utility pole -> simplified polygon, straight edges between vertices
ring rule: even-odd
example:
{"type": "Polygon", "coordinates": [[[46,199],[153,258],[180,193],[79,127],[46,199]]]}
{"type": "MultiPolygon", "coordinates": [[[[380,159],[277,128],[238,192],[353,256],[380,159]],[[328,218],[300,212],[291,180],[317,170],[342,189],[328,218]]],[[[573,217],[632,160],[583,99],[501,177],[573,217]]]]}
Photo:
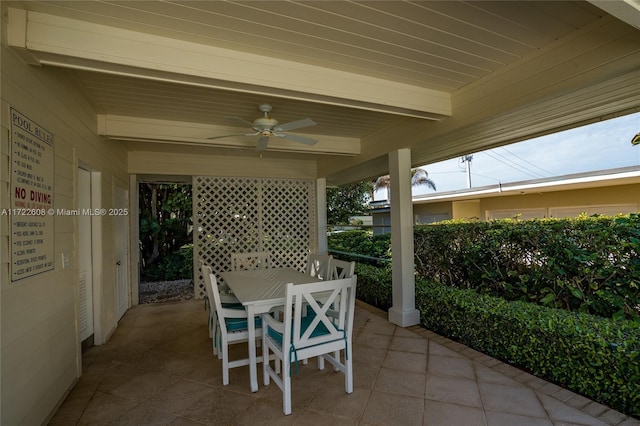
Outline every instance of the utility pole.
{"type": "Polygon", "coordinates": [[[467,180],[467,188],[470,189],[471,187],[471,163],[473,156],[471,155],[462,156],[460,161],[465,163],[465,167],[467,180]]]}

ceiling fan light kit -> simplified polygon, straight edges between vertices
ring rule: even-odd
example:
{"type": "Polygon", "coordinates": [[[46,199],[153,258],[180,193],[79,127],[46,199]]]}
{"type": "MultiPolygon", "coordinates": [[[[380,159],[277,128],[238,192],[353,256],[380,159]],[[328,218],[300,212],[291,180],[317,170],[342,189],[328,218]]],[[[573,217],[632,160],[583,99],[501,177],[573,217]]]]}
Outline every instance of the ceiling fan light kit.
{"type": "Polygon", "coordinates": [[[285,123],[280,126],[277,120],[269,116],[272,109],[271,104],[260,104],[258,108],[265,116],[259,117],[251,122],[238,117],[226,117],[251,128],[255,132],[210,137],[207,139],[217,139],[235,136],[260,136],[256,146],[256,150],[263,151],[267,149],[268,143],[270,137],[277,137],[312,146],[319,142],[314,139],[297,135],[292,135],[283,132],[291,130],[312,126],[318,124],[308,118],[285,123]]]}

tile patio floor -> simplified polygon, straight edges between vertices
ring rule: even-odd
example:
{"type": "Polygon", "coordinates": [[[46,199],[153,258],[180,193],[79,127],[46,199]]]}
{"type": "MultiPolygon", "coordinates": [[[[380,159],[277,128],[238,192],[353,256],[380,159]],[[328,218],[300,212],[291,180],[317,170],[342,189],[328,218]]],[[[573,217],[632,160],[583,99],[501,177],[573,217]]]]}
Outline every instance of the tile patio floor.
{"type": "Polygon", "coordinates": [[[388,323],[383,312],[358,302],[354,332],[354,393],[344,394],[344,376],[328,368],[319,372],[314,361],[300,368],[299,376],[293,376],[293,415],[283,416],[281,393],[275,384],[262,386],[259,364],[260,390],[254,394],[250,392],[247,366],[231,370],[229,386],[221,386],[221,362],[213,355],[206,323],[207,316],[202,300],[137,306],[127,312],[108,343],[84,352],[84,373],[52,419],[49,425],[281,425],[452,425],[456,426],[497,425],[640,425],[639,421],[549,383],[466,347],[418,327],[403,329],[388,323]]]}

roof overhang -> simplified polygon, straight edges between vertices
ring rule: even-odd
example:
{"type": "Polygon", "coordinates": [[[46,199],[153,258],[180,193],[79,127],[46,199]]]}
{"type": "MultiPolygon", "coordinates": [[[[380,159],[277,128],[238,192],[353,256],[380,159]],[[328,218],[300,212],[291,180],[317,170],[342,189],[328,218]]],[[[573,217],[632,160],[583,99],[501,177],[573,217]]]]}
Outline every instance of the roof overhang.
{"type": "Polygon", "coordinates": [[[471,189],[423,195],[413,197],[413,204],[423,204],[446,201],[464,201],[492,197],[519,195],[560,191],[584,189],[617,185],[640,184],[640,167],[635,167],[624,168],[561,176],[557,178],[525,181],[494,185],[471,189]]]}
{"type": "Polygon", "coordinates": [[[22,51],[23,58],[33,64],[48,65],[120,75],[241,92],[248,92],[393,114],[435,120],[451,115],[451,95],[445,92],[353,73],[190,42],[37,12],[9,8],[8,45],[22,51]]]}

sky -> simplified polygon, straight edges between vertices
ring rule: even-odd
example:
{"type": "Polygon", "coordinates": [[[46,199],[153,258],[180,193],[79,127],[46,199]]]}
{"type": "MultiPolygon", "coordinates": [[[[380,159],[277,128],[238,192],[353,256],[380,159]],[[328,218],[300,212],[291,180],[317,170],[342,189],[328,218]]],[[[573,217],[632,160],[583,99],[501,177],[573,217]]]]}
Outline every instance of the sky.
{"type": "MultiPolygon", "coordinates": [[[[480,152],[470,153],[473,157],[471,163],[471,188],[503,183],[545,178],[577,173],[631,166],[640,166],[640,145],[635,146],[631,145],[631,138],[640,131],[640,112],[629,115],[517,143],[480,152]]],[[[467,189],[467,180],[464,163],[457,157],[441,162],[422,166],[428,173],[431,180],[436,184],[437,192],[467,189]]],[[[413,196],[435,192],[426,186],[413,187],[413,196]]],[[[386,191],[377,191],[374,199],[386,199],[386,191]]]]}

